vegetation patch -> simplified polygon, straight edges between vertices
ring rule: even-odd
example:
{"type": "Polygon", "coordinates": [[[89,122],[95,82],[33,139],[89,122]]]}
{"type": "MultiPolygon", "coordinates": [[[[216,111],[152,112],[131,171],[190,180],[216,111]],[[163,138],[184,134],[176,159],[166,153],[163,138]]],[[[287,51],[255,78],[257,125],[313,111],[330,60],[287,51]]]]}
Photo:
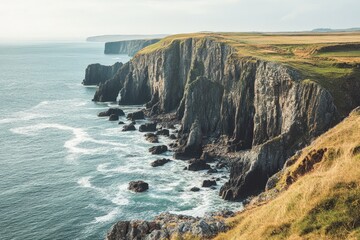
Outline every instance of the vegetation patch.
{"type": "Polygon", "coordinates": [[[323,200],[313,208],[309,212],[298,224],[300,232],[300,235],[304,236],[310,233],[317,232],[321,235],[329,235],[332,237],[345,239],[350,232],[360,227],[360,189],[354,189],[354,184],[337,185],[337,192],[323,200]]]}

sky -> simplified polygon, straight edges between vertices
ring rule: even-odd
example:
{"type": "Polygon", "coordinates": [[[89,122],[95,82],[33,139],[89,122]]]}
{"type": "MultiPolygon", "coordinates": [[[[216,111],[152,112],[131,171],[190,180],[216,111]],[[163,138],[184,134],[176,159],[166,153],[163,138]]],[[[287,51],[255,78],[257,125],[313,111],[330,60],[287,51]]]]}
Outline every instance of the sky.
{"type": "Polygon", "coordinates": [[[259,31],[265,32],[286,31],[298,31],[311,30],[315,28],[343,28],[360,27],[360,0],[0,0],[0,41],[83,40],[89,36],[109,34],[168,34],[203,31],[238,32],[259,31]]]}

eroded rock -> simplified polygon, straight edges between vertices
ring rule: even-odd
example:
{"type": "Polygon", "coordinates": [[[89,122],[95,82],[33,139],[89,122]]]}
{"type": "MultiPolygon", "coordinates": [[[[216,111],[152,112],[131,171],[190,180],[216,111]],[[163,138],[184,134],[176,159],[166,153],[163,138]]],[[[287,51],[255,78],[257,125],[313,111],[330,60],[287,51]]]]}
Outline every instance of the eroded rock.
{"type": "Polygon", "coordinates": [[[129,184],[128,189],[135,192],[143,192],[149,189],[149,187],[148,183],[147,183],[143,181],[131,181],[129,184]]]}

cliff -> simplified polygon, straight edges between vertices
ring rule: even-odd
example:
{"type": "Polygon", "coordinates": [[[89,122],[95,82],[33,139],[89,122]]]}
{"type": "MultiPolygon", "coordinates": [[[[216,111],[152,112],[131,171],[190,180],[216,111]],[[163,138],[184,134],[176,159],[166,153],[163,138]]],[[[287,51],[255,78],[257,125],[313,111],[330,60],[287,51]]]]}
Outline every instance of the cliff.
{"type": "Polygon", "coordinates": [[[146,47],[159,41],[161,40],[159,39],[140,39],[138,40],[128,40],[124,41],[106,42],[105,44],[105,48],[104,53],[107,54],[127,54],[127,55],[131,56],[135,55],[138,51],[146,47]]]}
{"type": "Polygon", "coordinates": [[[82,82],[83,85],[98,85],[101,83],[105,83],[105,81],[113,77],[123,65],[122,63],[118,62],[111,66],[106,66],[96,63],[98,64],[92,64],[87,67],[85,71],[85,77],[83,81],[82,82]]]}
{"type": "MultiPolygon", "coordinates": [[[[342,95],[348,108],[337,108],[336,104],[339,100],[333,98],[331,81],[325,81],[327,75],[310,78],[316,69],[311,72],[302,71],[303,65],[298,63],[290,65],[282,62],[279,55],[274,61],[273,56],[261,56],[262,44],[254,54],[246,54],[254,47],[246,45],[244,49],[215,35],[197,36],[180,36],[165,39],[140,51],[132,60],[121,68],[115,77],[100,86],[94,97],[94,101],[114,101],[120,92],[120,104],[145,104],[152,115],[175,112],[182,124],[180,146],[175,156],[180,158],[197,157],[201,154],[201,147],[207,143],[205,139],[217,139],[224,135],[227,139],[227,152],[236,152],[233,158],[229,182],[223,186],[220,193],[223,198],[230,200],[239,200],[263,190],[269,177],[281,169],[285,160],[340,120],[338,109],[342,112],[360,103],[354,90],[342,95]]],[[[358,86],[360,80],[351,78],[346,86],[358,86]]],[[[356,64],[351,69],[357,74],[356,64]]]]}

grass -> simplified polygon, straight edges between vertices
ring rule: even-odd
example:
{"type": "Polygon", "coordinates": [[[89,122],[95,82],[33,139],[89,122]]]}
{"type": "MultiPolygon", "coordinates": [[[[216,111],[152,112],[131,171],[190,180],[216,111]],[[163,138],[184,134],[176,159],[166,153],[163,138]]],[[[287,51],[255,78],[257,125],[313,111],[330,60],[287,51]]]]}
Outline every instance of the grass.
{"type": "Polygon", "coordinates": [[[347,97],[353,89],[349,88],[354,81],[360,82],[360,33],[308,33],[284,33],[280,34],[268,33],[202,33],[180,34],[167,37],[160,41],[141,50],[137,55],[147,54],[158,51],[162,51],[181,44],[189,40],[193,40],[196,45],[201,47],[205,39],[210,39],[219,43],[228,45],[234,48],[236,53],[236,58],[252,58],[281,63],[295,69],[302,75],[302,79],[310,80],[323,86],[331,92],[340,111],[344,115],[349,112],[347,97]]]}
{"type": "Polygon", "coordinates": [[[260,205],[251,205],[247,209],[228,221],[228,225],[232,227],[230,231],[217,235],[216,240],[241,239],[334,239],[360,239],[360,114],[358,113],[347,118],[338,125],[321,136],[308,147],[304,149],[302,153],[294,164],[287,168],[282,178],[297,171],[303,160],[312,152],[322,149],[327,149],[320,162],[313,165],[308,172],[300,176],[291,184],[284,187],[284,179],[280,179],[277,187],[284,190],[274,199],[260,205]]]}

